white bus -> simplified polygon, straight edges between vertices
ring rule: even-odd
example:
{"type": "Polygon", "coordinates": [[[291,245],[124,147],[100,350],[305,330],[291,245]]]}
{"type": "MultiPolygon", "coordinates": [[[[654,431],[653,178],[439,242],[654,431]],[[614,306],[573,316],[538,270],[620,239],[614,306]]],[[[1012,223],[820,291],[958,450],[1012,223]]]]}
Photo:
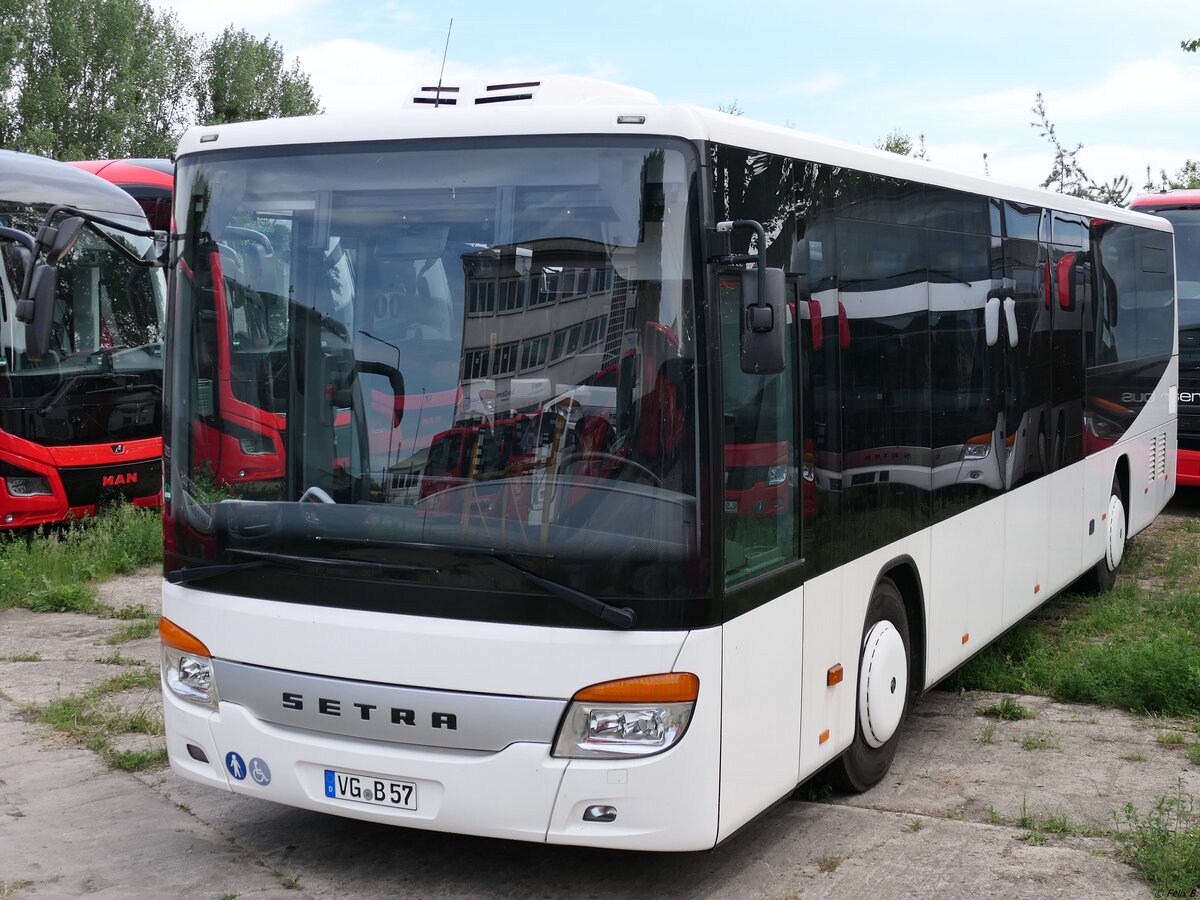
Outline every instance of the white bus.
{"type": "Polygon", "coordinates": [[[1176,366],[1173,233],[1161,219],[1004,184],[693,107],[665,107],[643,92],[576,78],[420,92],[403,111],[348,120],[330,116],[193,128],[178,149],[165,451],[163,678],[168,751],[174,771],[203,784],[302,808],[407,827],[552,843],[659,851],[710,849],[823,768],[849,790],[867,790],[887,773],[911,702],[1041,603],[1077,581],[1111,587],[1128,536],[1146,527],[1174,493],[1176,366]],[[223,480],[206,455],[226,420],[196,386],[223,378],[217,310],[232,297],[282,311],[269,355],[283,451],[258,482],[223,480]],[[456,434],[456,400],[484,379],[606,388],[606,404],[573,420],[537,415],[544,397],[471,426],[470,452],[441,484],[426,478],[419,493],[387,490],[389,471],[420,467],[435,437],[456,434]],[[279,297],[259,297],[220,267],[221,248],[266,235],[279,297]],[[407,330],[433,271],[454,309],[440,336],[407,330]],[[349,257],[352,285],[328,267],[332,241],[349,257]]]}

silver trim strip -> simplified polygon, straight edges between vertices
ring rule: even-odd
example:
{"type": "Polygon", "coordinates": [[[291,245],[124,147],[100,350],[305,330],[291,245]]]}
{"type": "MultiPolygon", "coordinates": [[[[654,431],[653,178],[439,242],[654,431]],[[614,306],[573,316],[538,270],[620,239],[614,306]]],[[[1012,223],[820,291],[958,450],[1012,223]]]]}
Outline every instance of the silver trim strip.
{"type": "Polygon", "coordinates": [[[316,732],[397,743],[468,750],[499,751],[515,742],[552,743],[568,700],[453,692],[347,680],[285,671],[216,659],[212,660],[221,703],[239,704],[260,720],[316,732]]]}

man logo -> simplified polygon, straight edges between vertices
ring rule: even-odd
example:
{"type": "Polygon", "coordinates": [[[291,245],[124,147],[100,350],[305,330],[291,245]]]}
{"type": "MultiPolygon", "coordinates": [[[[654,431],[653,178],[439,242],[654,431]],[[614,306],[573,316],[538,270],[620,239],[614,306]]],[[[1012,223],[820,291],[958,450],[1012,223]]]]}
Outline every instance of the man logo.
{"type": "Polygon", "coordinates": [[[116,444],[111,446],[111,449],[114,454],[123,454],[125,451],[125,446],[122,444],[116,444]]]}
{"type": "Polygon", "coordinates": [[[102,487],[116,487],[137,484],[138,480],[138,473],[133,472],[114,475],[106,475],[102,477],[102,487]]]}

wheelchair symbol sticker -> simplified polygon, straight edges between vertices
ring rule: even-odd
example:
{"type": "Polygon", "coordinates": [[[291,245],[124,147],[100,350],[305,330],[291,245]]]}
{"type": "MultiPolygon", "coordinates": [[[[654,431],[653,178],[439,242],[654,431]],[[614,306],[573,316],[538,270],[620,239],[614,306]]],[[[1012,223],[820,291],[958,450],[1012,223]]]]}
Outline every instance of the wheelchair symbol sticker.
{"type": "Polygon", "coordinates": [[[269,768],[265,761],[260,758],[255,757],[250,760],[249,767],[250,776],[257,784],[264,787],[270,784],[271,778],[271,773],[269,768]]]}
{"type": "Polygon", "coordinates": [[[227,770],[234,779],[241,781],[246,777],[247,772],[245,763],[242,757],[235,751],[231,751],[225,755],[225,766],[227,770]]]}

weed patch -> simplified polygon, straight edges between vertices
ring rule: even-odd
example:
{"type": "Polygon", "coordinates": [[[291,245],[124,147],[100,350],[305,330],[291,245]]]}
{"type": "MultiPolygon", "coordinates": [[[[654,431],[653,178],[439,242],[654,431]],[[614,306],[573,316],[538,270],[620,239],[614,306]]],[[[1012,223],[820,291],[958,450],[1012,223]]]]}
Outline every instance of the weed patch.
{"type": "Polygon", "coordinates": [[[1012,721],[1035,718],[1037,714],[1011,697],[1004,697],[998,702],[976,710],[976,715],[993,718],[1002,721],[1012,721]]]}
{"type": "Polygon", "coordinates": [[[1128,803],[1120,816],[1115,816],[1122,847],[1122,856],[1154,887],[1165,896],[1190,897],[1200,886],[1200,827],[1194,807],[1194,800],[1181,778],[1177,783],[1174,792],[1159,797],[1154,806],[1143,815],[1128,803]]]}
{"type": "Polygon", "coordinates": [[[166,747],[135,751],[114,749],[110,742],[113,737],[124,735],[160,736],[163,732],[163,724],[156,702],[151,702],[134,710],[124,709],[112,702],[113,695],[140,689],[150,691],[159,686],[159,674],[153,667],[140,665],[128,669],[92,688],[83,694],[60,697],[40,707],[27,708],[26,712],[36,721],[49,725],[72,738],[75,742],[101,755],[110,766],[132,772],[166,761],[166,747]]]}
{"type": "Polygon", "coordinates": [[[158,620],[151,618],[139,620],[123,627],[107,639],[107,644],[116,645],[150,637],[156,633],[158,628],[158,620]]]}

